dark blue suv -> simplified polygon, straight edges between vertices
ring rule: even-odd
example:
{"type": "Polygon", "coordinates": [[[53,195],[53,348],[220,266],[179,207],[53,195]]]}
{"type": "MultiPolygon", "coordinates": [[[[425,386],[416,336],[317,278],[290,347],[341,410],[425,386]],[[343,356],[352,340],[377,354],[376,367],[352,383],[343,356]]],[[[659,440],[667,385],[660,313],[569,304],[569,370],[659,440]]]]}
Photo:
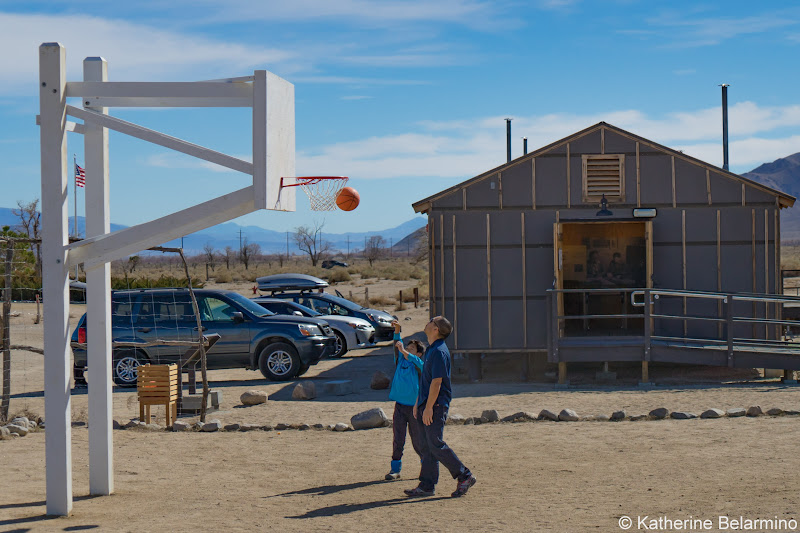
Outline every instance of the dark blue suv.
{"type": "MultiPolygon", "coordinates": [[[[259,369],[266,378],[276,381],[285,381],[305,373],[309,367],[334,352],[336,337],[326,321],[310,317],[276,315],[241,295],[230,291],[202,289],[194,291],[200,314],[203,334],[218,333],[221,338],[208,352],[207,363],[208,369],[236,368],[259,369]]],[[[119,344],[113,348],[113,379],[119,385],[136,385],[137,366],[148,363],[165,364],[177,362],[190,345],[198,339],[197,323],[188,289],[143,289],[112,292],[112,340],[119,344]],[[182,341],[186,343],[159,344],[160,341],[182,341]]],[[[86,318],[84,314],[71,338],[74,357],[74,376],[76,384],[85,383],[84,373],[87,369],[86,344],[86,318]]]]}

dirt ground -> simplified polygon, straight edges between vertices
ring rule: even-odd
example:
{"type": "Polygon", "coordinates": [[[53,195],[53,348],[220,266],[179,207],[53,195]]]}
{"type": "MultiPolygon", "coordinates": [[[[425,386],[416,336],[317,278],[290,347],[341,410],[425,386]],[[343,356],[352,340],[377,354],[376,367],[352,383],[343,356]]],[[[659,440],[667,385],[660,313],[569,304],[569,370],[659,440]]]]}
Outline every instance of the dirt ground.
{"type": "MultiPolygon", "coordinates": [[[[391,428],[339,433],[313,430],[200,433],[180,433],[128,430],[114,431],[115,494],[109,497],[88,497],[88,429],[82,425],[73,426],[73,517],[45,518],[45,432],[0,442],[0,531],[215,531],[464,531],[620,531],[619,517],[636,517],[718,520],[718,516],[800,519],[800,481],[797,477],[796,443],[800,435],[800,416],[729,419],[558,423],[543,422],[446,427],[445,439],[479,478],[477,485],[461,500],[448,497],[456,486],[444,469],[435,497],[409,501],[401,490],[415,486],[416,460],[409,444],[401,481],[383,482],[391,458],[391,428]]],[[[657,406],[697,413],[709,408],[750,407],[800,409],[799,389],[749,373],[728,373],[719,369],[653,368],[654,389],[639,389],[633,380],[602,386],[591,379],[596,368],[571,369],[572,388],[556,391],[552,381],[528,382],[509,380],[455,384],[451,413],[477,417],[486,409],[497,409],[501,417],[519,411],[574,409],[580,415],[608,414],[623,408],[629,415],[646,413],[657,406]]],[[[294,383],[269,383],[256,372],[232,370],[210,371],[211,388],[222,392],[221,409],[208,414],[226,424],[335,424],[367,408],[380,407],[391,417],[387,391],[373,391],[368,386],[375,370],[393,371],[389,346],[351,352],[341,359],[322,361],[302,377],[317,384],[318,397],[310,402],[290,399],[294,383]],[[352,379],[357,392],[346,396],[325,395],[322,383],[336,379],[352,379]],[[242,407],[238,397],[250,388],[268,392],[270,400],[264,405],[242,407]]],[[[44,414],[42,355],[15,350],[11,411],[44,414]]],[[[33,325],[29,310],[20,305],[22,315],[12,322],[12,343],[41,346],[41,325],[33,325]]],[[[123,423],[139,415],[134,390],[115,389],[114,418],[123,423]]],[[[427,319],[427,309],[397,311],[406,335],[420,332],[427,319]]],[[[86,421],[87,389],[76,389],[72,397],[73,420],[86,421]]],[[[76,320],[83,311],[79,305],[70,310],[76,320]]]]}

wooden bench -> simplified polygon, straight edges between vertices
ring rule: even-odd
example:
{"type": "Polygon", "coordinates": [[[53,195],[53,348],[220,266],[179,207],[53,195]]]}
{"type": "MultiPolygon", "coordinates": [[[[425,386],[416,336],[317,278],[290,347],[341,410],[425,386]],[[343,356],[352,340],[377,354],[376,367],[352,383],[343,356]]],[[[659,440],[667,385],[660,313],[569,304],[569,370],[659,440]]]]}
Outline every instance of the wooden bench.
{"type": "Polygon", "coordinates": [[[140,406],[140,422],[151,423],[151,405],[164,405],[166,409],[166,426],[171,426],[177,417],[178,383],[179,372],[177,364],[165,365],[154,365],[148,364],[137,367],[137,389],[140,406]]]}

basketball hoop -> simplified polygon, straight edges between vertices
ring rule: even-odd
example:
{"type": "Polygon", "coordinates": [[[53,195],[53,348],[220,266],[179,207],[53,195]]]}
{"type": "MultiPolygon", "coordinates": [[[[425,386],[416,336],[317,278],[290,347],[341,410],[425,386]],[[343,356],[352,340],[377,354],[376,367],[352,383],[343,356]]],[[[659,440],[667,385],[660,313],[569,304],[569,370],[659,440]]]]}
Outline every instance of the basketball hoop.
{"type": "Polygon", "coordinates": [[[285,187],[291,187],[300,186],[309,198],[310,206],[311,210],[320,211],[333,211],[337,209],[336,199],[340,192],[346,185],[349,178],[344,176],[313,176],[309,177],[300,177],[288,178],[282,177],[280,185],[281,189],[285,187]],[[294,180],[294,183],[288,183],[289,180],[294,180]]]}

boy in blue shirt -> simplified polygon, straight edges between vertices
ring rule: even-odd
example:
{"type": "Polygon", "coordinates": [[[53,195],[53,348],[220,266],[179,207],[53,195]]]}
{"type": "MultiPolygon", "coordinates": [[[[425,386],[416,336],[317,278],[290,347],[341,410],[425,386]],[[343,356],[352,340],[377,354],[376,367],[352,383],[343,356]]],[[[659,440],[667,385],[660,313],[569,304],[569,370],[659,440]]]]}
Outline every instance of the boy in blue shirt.
{"type": "Polygon", "coordinates": [[[408,342],[408,349],[404,348],[400,334],[401,328],[399,322],[393,320],[395,348],[394,353],[396,368],[392,382],[389,399],[395,401],[393,420],[393,450],[390,471],[385,477],[386,481],[399,479],[402,466],[402,459],[407,429],[414,449],[421,458],[422,455],[422,430],[413,415],[413,410],[417,399],[419,388],[419,378],[423,363],[419,356],[423,356],[424,348],[420,341],[412,340],[408,342]]]}
{"type": "Polygon", "coordinates": [[[452,395],[451,389],[450,354],[444,341],[452,331],[452,325],[444,316],[436,316],[429,321],[424,330],[430,345],[426,351],[419,391],[419,397],[413,413],[421,425],[424,434],[422,463],[418,486],[404,491],[410,497],[434,496],[439,474],[439,462],[443,464],[457,482],[456,490],[450,496],[455,497],[463,496],[477,482],[475,477],[443,440],[443,430],[447,416],[452,395]]]}

